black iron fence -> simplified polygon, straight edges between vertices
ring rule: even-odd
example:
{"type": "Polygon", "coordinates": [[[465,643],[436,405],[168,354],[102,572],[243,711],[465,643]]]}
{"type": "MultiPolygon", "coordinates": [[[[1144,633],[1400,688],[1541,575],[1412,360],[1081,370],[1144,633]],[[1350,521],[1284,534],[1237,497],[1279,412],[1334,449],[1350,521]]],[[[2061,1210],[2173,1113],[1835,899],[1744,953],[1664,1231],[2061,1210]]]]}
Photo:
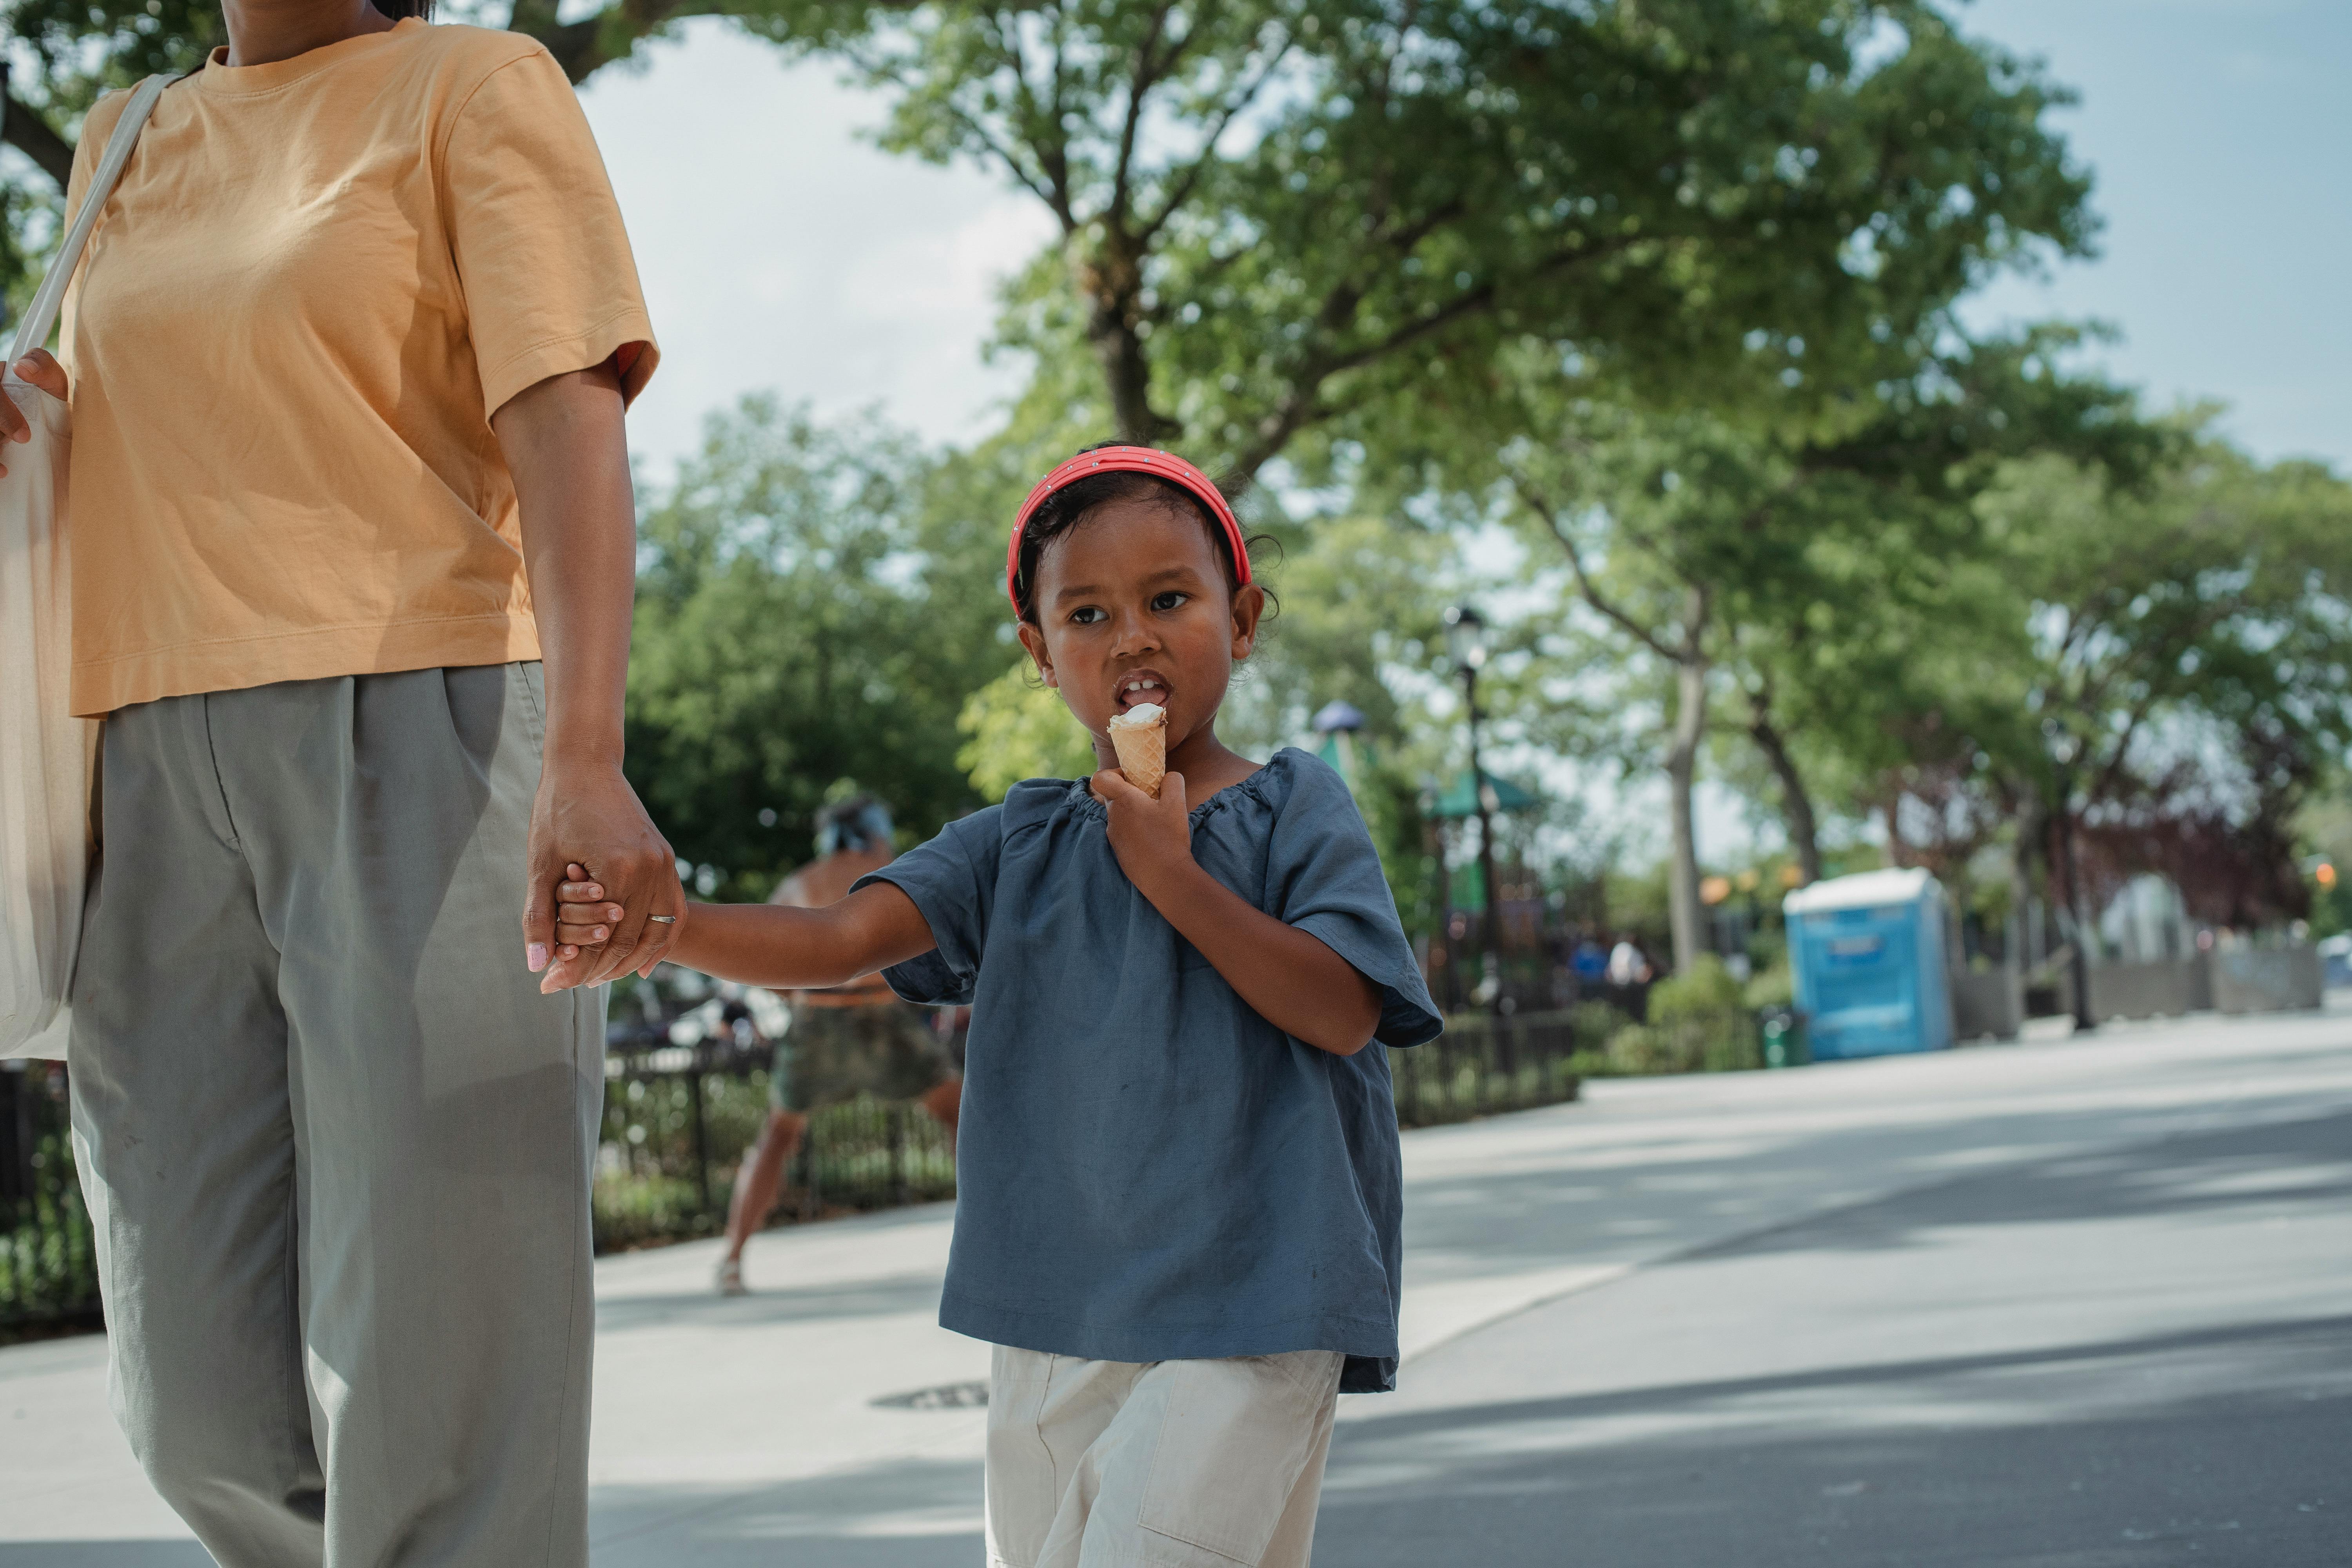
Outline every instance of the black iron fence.
{"type": "Polygon", "coordinates": [[[1389,1052],[1399,1123],[1405,1128],[1463,1121],[1478,1116],[1573,1100],[1579,1096],[1580,1074],[1571,1060],[1579,1052],[1600,1050],[1622,1017],[1609,1008],[1588,1006],[1556,1013],[1454,1016],[1438,1040],[1418,1047],[1389,1052]]]}
{"type": "MultiPolygon", "coordinates": [[[[739,1026],[687,1047],[661,1041],[608,1057],[604,1132],[595,1184],[595,1232],[599,1251],[715,1234],[723,1228],[735,1170],[756,1140],[768,1113],[768,1047],[739,1026]]],[[[945,1129],[917,1103],[863,1099],[814,1110],[786,1176],[781,1216],[795,1221],[948,1198],[954,1194],[954,1151],[945,1129]]]]}
{"type": "MultiPolygon", "coordinates": [[[[735,1169],[757,1137],[766,1112],[767,1047],[740,1021],[722,1022],[696,1045],[675,1044],[664,1025],[617,1029],[608,1071],[604,1134],[598,1167],[595,1217],[598,1247],[607,1250],[714,1234],[723,1228],[735,1169]]],[[[1596,1004],[1561,1012],[1454,1018],[1439,1040],[1390,1056],[1400,1125],[1416,1127],[1573,1100],[1579,1094],[1579,1053],[1589,1063],[1626,1020],[1622,1013],[1596,1004]]],[[[778,1217],[789,1221],[950,1198],[954,1193],[953,1146],[944,1128],[916,1103],[863,1099],[815,1111],[788,1175],[778,1217]]]]}
{"type": "Polygon", "coordinates": [[[64,1070],[50,1062],[0,1061],[0,1341],[96,1325],[100,1318],[99,1287],[91,1226],[78,1184],[71,1143],[64,1070]]]}
{"type": "MultiPolygon", "coordinates": [[[[679,1032],[675,1020],[619,1024],[613,1030],[594,1196],[596,1245],[605,1251],[715,1234],[723,1227],[734,1173],[766,1121],[769,1048],[744,1019],[718,1013],[700,1026],[679,1032]]],[[[63,1070],[44,1063],[0,1063],[0,1339],[97,1324],[99,1306],[93,1243],[73,1170],[63,1070]]],[[[1591,1004],[1567,1012],[1455,1018],[1437,1042],[1390,1054],[1400,1124],[1412,1128],[1576,1100],[1580,1052],[1590,1064],[1624,1016],[1591,1004]]],[[[953,1197],[954,1152],[947,1131],[918,1104],[865,1099],[816,1110],[788,1173],[780,1216],[793,1221],[953,1197]]]]}

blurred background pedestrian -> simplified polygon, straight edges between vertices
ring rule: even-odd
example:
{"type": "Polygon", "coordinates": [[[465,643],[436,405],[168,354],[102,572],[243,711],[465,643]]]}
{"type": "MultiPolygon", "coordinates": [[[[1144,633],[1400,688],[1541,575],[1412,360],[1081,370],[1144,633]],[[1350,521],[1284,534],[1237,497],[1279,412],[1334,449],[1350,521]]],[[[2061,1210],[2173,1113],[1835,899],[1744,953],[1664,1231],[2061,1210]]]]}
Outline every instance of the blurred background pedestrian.
{"type": "MultiPolygon", "coordinates": [[[[867,1094],[882,1099],[916,1100],[954,1136],[961,1102],[961,1080],[948,1054],[952,1035],[935,1030],[927,1011],[898,1001],[878,972],[831,988],[787,993],[791,1025],[775,1048],[770,1080],[771,1110],[760,1137],[739,1166],[728,1215],[728,1245],[717,1272],[718,1289],[728,1296],[745,1293],[741,1265],[745,1247],[776,1205],[790,1162],[803,1142],[811,1111],[867,1094]]],[[[769,902],[801,907],[822,907],[843,897],[858,879],[896,858],[890,808],[872,795],[856,794],[825,806],[817,816],[816,858],[779,883],[769,902]]]]}

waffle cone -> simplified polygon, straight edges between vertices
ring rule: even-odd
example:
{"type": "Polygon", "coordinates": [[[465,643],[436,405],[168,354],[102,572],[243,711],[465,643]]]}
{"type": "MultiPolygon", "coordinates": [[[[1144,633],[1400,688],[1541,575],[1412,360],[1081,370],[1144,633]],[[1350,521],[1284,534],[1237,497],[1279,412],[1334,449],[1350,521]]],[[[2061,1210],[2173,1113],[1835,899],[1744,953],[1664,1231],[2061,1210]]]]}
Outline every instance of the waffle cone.
{"type": "Polygon", "coordinates": [[[1166,731],[1164,722],[1145,727],[1114,727],[1108,731],[1124,777],[1133,785],[1154,798],[1158,798],[1165,773],[1166,731]]]}

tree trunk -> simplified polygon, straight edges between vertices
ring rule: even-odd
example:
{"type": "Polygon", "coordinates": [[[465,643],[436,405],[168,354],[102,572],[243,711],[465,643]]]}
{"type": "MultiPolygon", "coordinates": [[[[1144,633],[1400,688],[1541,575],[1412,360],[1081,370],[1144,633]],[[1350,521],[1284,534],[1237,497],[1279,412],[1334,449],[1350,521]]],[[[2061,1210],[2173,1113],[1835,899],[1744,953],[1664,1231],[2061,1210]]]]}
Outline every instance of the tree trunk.
{"type": "MultiPolygon", "coordinates": [[[[2045,853],[2048,821],[2040,798],[2030,792],[2017,815],[2011,871],[2012,925],[2015,932],[2015,949],[2010,958],[2021,973],[2038,963],[2041,956],[2027,946],[2031,906],[2037,894],[2036,871],[2045,853]]],[[[2047,887],[2045,877],[2038,884],[2047,887]]]]}
{"type": "Polygon", "coordinates": [[[1675,973],[1687,973],[1703,950],[1693,800],[1697,753],[1705,732],[1707,666],[1696,651],[1696,637],[1685,640],[1684,656],[1676,665],[1676,704],[1669,761],[1672,848],[1669,888],[1670,917],[1675,973]]]}
{"type": "Polygon", "coordinates": [[[68,184],[75,154],[74,144],[58,133],[39,112],[18,100],[9,89],[5,66],[0,66],[0,139],[17,148],[53,179],[61,194],[68,184]]]}
{"type": "Polygon", "coordinates": [[[1770,721],[1768,713],[1759,707],[1750,721],[1749,731],[1752,740],[1769,763],[1780,787],[1785,830],[1804,886],[1822,879],[1817,816],[1807,788],[1780,732],[1770,721]]]}
{"type": "Polygon", "coordinates": [[[1178,434],[1180,426],[1153,409],[1150,400],[1150,364],[1139,329],[1143,315],[1141,262],[1114,236],[1077,259],[1076,284],[1088,303],[1087,332],[1102,369],[1119,440],[1152,447],[1178,434]]]}

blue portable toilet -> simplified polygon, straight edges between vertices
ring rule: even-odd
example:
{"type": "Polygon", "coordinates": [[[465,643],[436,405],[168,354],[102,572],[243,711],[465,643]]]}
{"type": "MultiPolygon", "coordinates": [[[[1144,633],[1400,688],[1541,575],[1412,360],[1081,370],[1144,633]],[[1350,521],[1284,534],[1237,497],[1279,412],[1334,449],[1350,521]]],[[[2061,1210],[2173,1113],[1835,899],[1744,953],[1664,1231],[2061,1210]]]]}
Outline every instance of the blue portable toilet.
{"type": "Polygon", "coordinates": [[[1950,1047],[1955,1034],[1948,972],[1946,904],[1940,884],[1925,870],[1896,868],[1825,880],[1788,895],[1782,905],[1797,1006],[1804,1012],[1812,1058],[1821,1060],[1932,1050],[1950,1047]]]}

